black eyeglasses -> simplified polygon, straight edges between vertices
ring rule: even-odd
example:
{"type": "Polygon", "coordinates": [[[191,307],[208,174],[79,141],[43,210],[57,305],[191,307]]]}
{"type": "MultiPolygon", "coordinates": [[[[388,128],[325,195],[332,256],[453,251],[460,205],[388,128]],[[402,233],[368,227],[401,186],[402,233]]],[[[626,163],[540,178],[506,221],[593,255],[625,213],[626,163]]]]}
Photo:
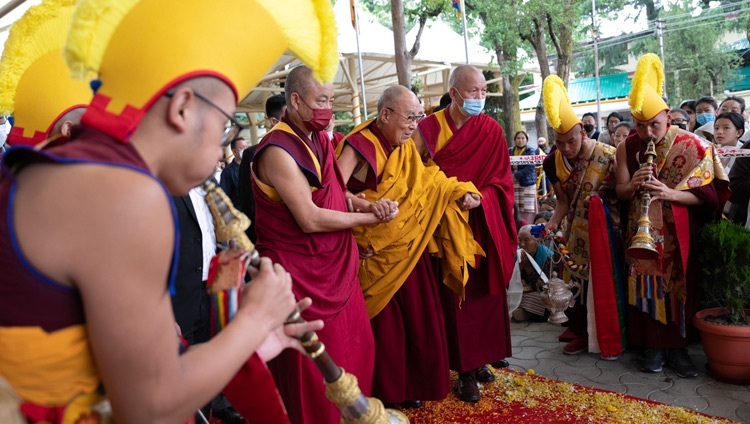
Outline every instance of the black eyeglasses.
{"type": "MultiPolygon", "coordinates": [[[[235,140],[239,138],[239,134],[245,127],[236,120],[217,105],[203,95],[196,91],[193,91],[194,95],[201,100],[214,108],[227,118],[227,122],[225,124],[224,132],[221,138],[221,146],[224,147],[228,146],[235,140]]],[[[172,90],[169,90],[164,95],[169,98],[173,97],[176,91],[172,90]]]]}
{"type": "Polygon", "coordinates": [[[404,118],[409,124],[414,123],[418,123],[427,116],[425,114],[413,115],[405,116],[397,112],[391,108],[389,107],[384,108],[387,109],[395,114],[404,118]]]}

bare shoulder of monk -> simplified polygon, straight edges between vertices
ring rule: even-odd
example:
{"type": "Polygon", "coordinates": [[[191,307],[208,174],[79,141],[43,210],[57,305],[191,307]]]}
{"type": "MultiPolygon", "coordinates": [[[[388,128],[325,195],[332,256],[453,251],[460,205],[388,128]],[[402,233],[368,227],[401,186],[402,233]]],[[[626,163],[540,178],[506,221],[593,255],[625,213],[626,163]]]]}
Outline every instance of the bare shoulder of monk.
{"type": "MultiPolygon", "coordinates": [[[[77,286],[84,277],[107,273],[103,268],[109,266],[110,261],[127,262],[134,250],[142,252],[163,243],[165,247],[173,241],[174,233],[168,196],[157,181],[138,172],[127,169],[86,164],[65,166],[49,165],[36,165],[19,175],[19,188],[16,195],[14,213],[14,227],[24,255],[33,267],[50,279],[64,285],[77,286]],[[64,240],[64,243],[50,243],[49,240],[64,240]]],[[[150,261],[159,255],[146,255],[150,261]]],[[[168,256],[172,248],[167,247],[165,251],[168,256]]],[[[166,288],[163,276],[160,283],[166,288]]]]}

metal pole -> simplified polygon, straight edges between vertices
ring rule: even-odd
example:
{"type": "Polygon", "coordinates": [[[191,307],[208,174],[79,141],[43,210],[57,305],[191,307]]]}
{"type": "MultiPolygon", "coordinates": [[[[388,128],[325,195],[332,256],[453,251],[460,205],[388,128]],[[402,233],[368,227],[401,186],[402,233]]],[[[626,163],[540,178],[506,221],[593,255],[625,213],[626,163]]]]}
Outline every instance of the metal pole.
{"type": "Polygon", "coordinates": [[[360,83],[361,91],[360,89],[361,102],[363,110],[363,116],[366,121],[368,116],[366,96],[364,76],[363,67],[362,55],[360,45],[360,28],[358,16],[358,2],[353,0],[354,10],[355,29],[356,37],[357,51],[359,74],[360,83]]]}
{"type": "Polygon", "coordinates": [[[0,18],[2,18],[19,6],[26,1],[24,0],[11,0],[11,1],[4,5],[5,6],[0,7],[0,18]]]}
{"type": "MultiPolygon", "coordinates": [[[[660,51],[660,56],[663,68],[666,69],[666,62],[665,64],[664,47],[663,38],[665,19],[656,19],[656,28],[658,40],[660,51]]],[[[665,75],[664,79],[663,88],[663,95],[666,99],[668,97],[667,90],[666,72],[664,71],[664,75],[665,75]]]]}
{"type": "MultiPolygon", "coordinates": [[[[599,68],[598,45],[598,35],[595,0],[592,0],[592,32],[594,44],[595,81],[596,87],[596,100],[597,110],[596,117],[597,127],[601,127],[601,98],[600,81],[599,68]]],[[[607,130],[605,123],[603,130],[607,130]]]]}
{"type": "Polygon", "coordinates": [[[468,40],[466,17],[465,4],[464,0],[460,0],[461,12],[462,18],[463,34],[465,49],[465,60],[466,64],[469,64],[468,40]]]}

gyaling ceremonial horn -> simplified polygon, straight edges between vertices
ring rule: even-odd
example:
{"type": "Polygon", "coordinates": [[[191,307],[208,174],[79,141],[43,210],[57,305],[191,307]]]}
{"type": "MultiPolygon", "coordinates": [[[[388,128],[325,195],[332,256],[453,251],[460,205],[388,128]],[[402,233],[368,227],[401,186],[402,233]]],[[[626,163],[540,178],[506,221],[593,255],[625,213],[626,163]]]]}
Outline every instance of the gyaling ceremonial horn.
{"type": "MultiPolygon", "coordinates": [[[[649,211],[651,198],[649,189],[644,188],[641,199],[641,209],[639,218],[637,222],[637,231],[632,240],[630,246],[626,251],[629,256],[638,259],[657,259],[659,255],[655,245],[654,240],[651,234],[652,225],[649,216],[649,211]]],[[[646,167],[653,168],[656,155],[654,138],[649,141],[646,150],[644,154],[645,162],[641,164],[641,167],[646,167]]]]}
{"type": "MultiPolygon", "coordinates": [[[[342,423],[373,424],[405,424],[410,422],[400,411],[385,408],[379,399],[365,396],[361,393],[356,377],[336,365],[314,331],[309,331],[301,335],[296,336],[309,356],[315,363],[325,379],[327,398],[337,406],[342,414],[342,423]]],[[[206,201],[213,219],[217,241],[233,243],[235,247],[245,252],[250,252],[250,264],[257,267],[260,262],[260,257],[253,244],[244,232],[250,225],[250,219],[232,205],[231,201],[221,188],[209,179],[203,185],[206,201]]],[[[301,323],[305,322],[296,308],[286,320],[286,324],[301,323]]]]}

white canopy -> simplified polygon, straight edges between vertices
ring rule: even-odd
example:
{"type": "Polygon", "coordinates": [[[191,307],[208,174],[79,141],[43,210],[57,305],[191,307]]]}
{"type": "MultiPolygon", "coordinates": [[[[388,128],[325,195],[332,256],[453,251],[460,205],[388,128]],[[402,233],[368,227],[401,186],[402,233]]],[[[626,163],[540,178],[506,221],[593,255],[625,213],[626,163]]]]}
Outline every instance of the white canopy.
{"type": "MultiPolygon", "coordinates": [[[[412,64],[412,74],[422,80],[421,99],[437,99],[448,90],[448,79],[451,69],[457,65],[465,63],[465,57],[463,37],[455,32],[444,22],[434,21],[427,24],[421,38],[421,47],[412,64]]],[[[398,84],[394,59],[394,44],[392,31],[381,24],[370,13],[359,10],[360,42],[368,113],[373,113],[379,96],[385,88],[398,84]]],[[[335,111],[352,111],[355,120],[359,120],[360,84],[356,40],[357,35],[351,23],[350,3],[346,0],[338,0],[334,6],[335,17],[338,27],[338,39],[340,55],[340,67],[334,81],[336,99],[334,105],[335,111]]],[[[284,55],[256,88],[240,102],[240,110],[250,112],[263,112],[266,98],[282,91],[281,85],[289,71],[300,62],[289,55],[284,55]]],[[[483,70],[491,69],[499,73],[499,67],[489,65],[495,62],[493,53],[476,44],[469,41],[469,57],[471,64],[483,70]]],[[[411,48],[417,32],[416,26],[407,35],[407,45],[411,48]]]]}
{"type": "MultiPolygon", "coordinates": [[[[424,107],[428,107],[444,93],[448,91],[448,79],[451,69],[457,65],[465,63],[464,38],[455,32],[443,21],[429,21],[422,34],[420,51],[412,63],[412,75],[422,81],[421,98],[427,100],[424,107]]],[[[378,99],[384,89],[398,83],[394,58],[394,44],[392,31],[384,26],[370,13],[359,10],[359,21],[365,92],[368,113],[373,113],[378,99]]],[[[357,35],[351,23],[350,2],[346,0],[337,0],[334,9],[338,30],[338,40],[340,55],[340,67],[334,82],[336,97],[334,108],[338,111],[352,111],[356,121],[361,119],[359,110],[361,88],[357,55],[357,35]]],[[[239,112],[263,112],[265,101],[269,96],[283,91],[281,85],[290,69],[300,62],[287,53],[275,65],[255,88],[240,101],[239,112]]],[[[29,7],[41,3],[41,0],[6,0],[0,2],[0,9],[20,2],[10,13],[0,19],[0,51],[5,42],[10,25],[21,16],[29,7]]],[[[499,73],[493,53],[471,41],[468,45],[470,63],[483,70],[490,69],[499,73]]],[[[407,35],[407,46],[412,47],[418,28],[414,27],[407,35]]],[[[254,124],[258,119],[255,113],[249,113],[249,118],[254,124]]]]}

